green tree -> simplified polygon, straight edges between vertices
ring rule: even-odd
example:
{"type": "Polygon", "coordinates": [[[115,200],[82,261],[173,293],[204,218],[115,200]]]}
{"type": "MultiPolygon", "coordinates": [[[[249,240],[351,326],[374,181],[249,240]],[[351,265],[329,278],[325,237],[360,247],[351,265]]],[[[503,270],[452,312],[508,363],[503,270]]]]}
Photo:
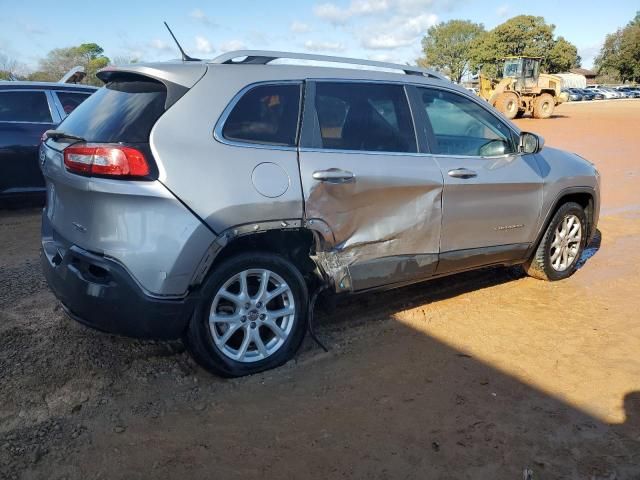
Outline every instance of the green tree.
{"type": "Polygon", "coordinates": [[[103,55],[104,51],[100,46],[94,43],[86,43],[75,47],[61,48],[51,50],[46,57],[40,60],[38,70],[30,75],[30,80],[51,81],[57,81],[72,68],[79,65],[84,67],[86,75],[85,82],[92,85],[101,85],[102,83],[95,75],[98,70],[105,67],[109,64],[109,58],[103,55]]]}
{"type": "Polygon", "coordinates": [[[577,47],[569,42],[561,36],[555,40],[553,46],[545,56],[546,70],[550,73],[555,73],[566,72],[573,68],[579,67],[581,63],[581,59],[578,54],[577,47]]]}
{"type": "Polygon", "coordinates": [[[451,79],[459,83],[465,74],[469,73],[470,69],[471,54],[472,46],[485,31],[484,25],[465,20],[452,20],[447,22],[443,22],[429,28],[426,36],[422,39],[423,56],[417,60],[418,65],[425,67],[433,67],[444,70],[449,75],[451,79]]]}
{"type": "Polygon", "coordinates": [[[633,20],[627,24],[624,28],[619,29],[615,32],[606,36],[603,46],[595,62],[599,75],[608,76],[614,76],[623,82],[630,80],[640,82],[640,12],[637,12],[633,20]]]}
{"type": "Polygon", "coordinates": [[[483,72],[491,76],[496,76],[500,70],[501,60],[509,56],[533,56],[542,57],[542,70],[553,73],[580,65],[580,59],[577,54],[577,48],[562,37],[554,38],[555,25],[546,23],[542,16],[521,15],[512,18],[497,26],[482,37],[476,44],[472,53],[472,66],[476,69],[481,68],[483,72]]]}

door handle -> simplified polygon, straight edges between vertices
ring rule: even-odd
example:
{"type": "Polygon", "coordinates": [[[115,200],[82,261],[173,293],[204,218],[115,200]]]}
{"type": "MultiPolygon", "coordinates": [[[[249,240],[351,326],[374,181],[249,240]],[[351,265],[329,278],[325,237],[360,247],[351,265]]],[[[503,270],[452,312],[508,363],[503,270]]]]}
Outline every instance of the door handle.
{"type": "Polygon", "coordinates": [[[338,184],[343,183],[350,183],[355,181],[355,176],[352,172],[335,168],[331,168],[326,170],[313,171],[312,177],[316,180],[330,183],[334,183],[338,184]]]}
{"type": "Polygon", "coordinates": [[[464,179],[476,177],[477,173],[475,171],[464,168],[456,168],[458,169],[453,169],[448,171],[448,175],[451,177],[464,179]]]}

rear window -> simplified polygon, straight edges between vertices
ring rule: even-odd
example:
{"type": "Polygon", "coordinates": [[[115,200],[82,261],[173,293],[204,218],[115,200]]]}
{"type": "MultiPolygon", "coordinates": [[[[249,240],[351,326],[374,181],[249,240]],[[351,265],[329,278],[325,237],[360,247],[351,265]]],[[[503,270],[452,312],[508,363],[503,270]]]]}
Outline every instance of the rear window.
{"type": "Polygon", "coordinates": [[[255,87],[247,92],[237,103],[229,115],[223,128],[223,137],[230,140],[261,144],[284,146],[295,146],[298,128],[298,119],[300,107],[300,84],[273,85],[269,84],[255,87]]]}
{"type": "Polygon", "coordinates": [[[151,80],[136,79],[124,81],[117,80],[108,83],[76,108],[60,125],[58,129],[70,134],[79,136],[90,142],[99,142],[112,143],[116,142],[133,143],[147,143],[152,127],[165,110],[166,88],[162,83],[151,80]]]}
{"type": "Polygon", "coordinates": [[[58,99],[63,110],[65,115],[69,115],[73,111],[92,94],[88,93],[72,92],[56,91],[55,94],[58,99]]]}
{"type": "Polygon", "coordinates": [[[46,95],[43,91],[5,91],[0,93],[0,121],[39,123],[51,123],[52,120],[46,95]]]}

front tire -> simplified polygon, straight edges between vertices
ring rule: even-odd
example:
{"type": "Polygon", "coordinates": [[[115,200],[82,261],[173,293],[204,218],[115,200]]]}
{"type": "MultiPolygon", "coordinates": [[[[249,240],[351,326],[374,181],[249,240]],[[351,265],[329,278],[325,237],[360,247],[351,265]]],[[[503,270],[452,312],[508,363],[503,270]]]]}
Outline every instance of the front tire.
{"type": "Polygon", "coordinates": [[[515,93],[509,92],[504,92],[499,95],[496,101],[496,108],[501,112],[509,119],[515,118],[519,110],[519,106],[518,97],[515,93]]]}
{"type": "Polygon", "coordinates": [[[236,377],[253,374],[280,366],[294,356],[304,338],[308,303],[308,293],[305,281],[298,269],[288,260],[281,256],[269,253],[253,253],[234,256],[215,267],[201,288],[201,297],[188,328],[185,339],[188,348],[198,363],[211,372],[226,377],[236,377]]]}
{"type": "Polygon", "coordinates": [[[553,97],[547,93],[543,93],[542,95],[538,96],[535,100],[533,112],[533,116],[538,119],[545,119],[551,117],[553,113],[555,107],[555,103],[553,97]]]}
{"type": "Polygon", "coordinates": [[[583,208],[575,202],[569,202],[562,205],[554,215],[532,257],[524,266],[528,275],[543,280],[552,281],[561,280],[569,277],[575,272],[577,263],[583,251],[586,241],[586,231],[587,219],[583,208]]]}

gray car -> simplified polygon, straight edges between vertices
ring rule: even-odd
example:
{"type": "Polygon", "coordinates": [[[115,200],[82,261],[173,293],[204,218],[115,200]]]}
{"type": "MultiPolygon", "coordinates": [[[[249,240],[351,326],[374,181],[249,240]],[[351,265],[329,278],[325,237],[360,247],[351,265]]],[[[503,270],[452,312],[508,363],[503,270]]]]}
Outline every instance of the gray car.
{"type": "Polygon", "coordinates": [[[573,274],[584,246],[595,234],[599,211],[599,174],[593,165],[578,155],[543,146],[542,137],[522,131],[482,100],[437,73],[415,67],[360,60],[266,51],[237,51],[206,61],[142,64],[106,69],[98,74],[106,85],[82,104],[45,140],[39,154],[47,186],[47,203],[42,222],[42,264],[49,284],[70,316],[99,330],[145,338],[184,338],[194,357],[207,369],[225,376],[246,375],[281,365],[294,355],[307,331],[317,292],[352,293],[391,288],[490,265],[522,265],[532,277],[557,281],[573,274]],[[313,60],[336,64],[336,68],[308,65],[313,60]]]}

